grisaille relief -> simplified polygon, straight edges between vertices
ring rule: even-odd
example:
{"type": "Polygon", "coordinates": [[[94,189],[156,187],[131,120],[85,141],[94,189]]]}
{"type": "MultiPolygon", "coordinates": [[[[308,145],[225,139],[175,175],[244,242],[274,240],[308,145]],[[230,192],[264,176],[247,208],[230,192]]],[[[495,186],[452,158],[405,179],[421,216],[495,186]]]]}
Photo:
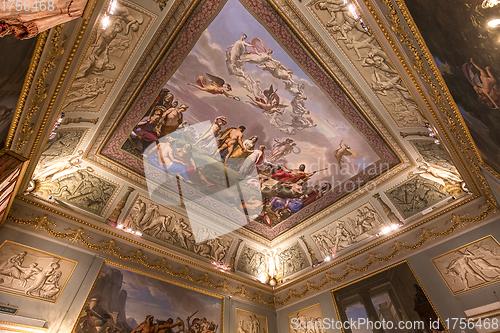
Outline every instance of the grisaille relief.
{"type": "Polygon", "coordinates": [[[126,1],[119,1],[112,14],[108,13],[109,21],[105,29],[100,23],[91,40],[63,104],[62,111],[67,112],[75,111],[98,112],[127,63],[134,53],[142,37],[148,28],[152,15],[126,1]]]}
{"type": "Polygon", "coordinates": [[[236,332],[239,333],[268,333],[268,326],[267,317],[265,316],[246,311],[245,310],[237,309],[236,312],[236,323],[237,327],[236,332]]]}
{"type": "Polygon", "coordinates": [[[415,148],[425,161],[431,164],[433,164],[450,170],[456,168],[451,160],[449,155],[442,145],[434,143],[434,140],[408,140],[415,148]]]}
{"type": "Polygon", "coordinates": [[[5,241],[0,247],[0,291],[16,295],[20,295],[39,300],[55,303],[61,294],[77,263],[73,261],[54,255],[47,253],[16,243],[9,241],[5,241]]]}
{"type": "Polygon", "coordinates": [[[454,296],[465,292],[483,287],[500,281],[500,245],[497,240],[490,235],[475,241],[432,259],[434,265],[454,296]]]}
{"type": "MultiPolygon", "coordinates": [[[[71,159],[65,165],[52,171],[53,164],[46,170],[35,171],[35,176],[28,189],[28,192],[44,197],[66,207],[69,204],[91,213],[101,216],[116,191],[118,186],[94,174],[90,167],[79,169],[68,174],[64,172],[73,168],[71,159]]],[[[79,161],[78,159],[73,161],[79,161]]]]}
{"type": "Polygon", "coordinates": [[[435,182],[441,185],[441,191],[448,193],[450,196],[454,196],[460,193],[469,192],[466,186],[465,182],[461,176],[455,168],[449,169],[428,163],[420,158],[416,161],[420,163],[417,167],[417,170],[409,173],[409,177],[417,175],[435,182]]]}
{"type": "Polygon", "coordinates": [[[449,194],[442,190],[442,185],[426,178],[422,177],[423,176],[418,174],[394,188],[386,192],[387,197],[388,197],[400,213],[404,219],[406,219],[431,207],[435,204],[449,197],[449,194]]]}
{"type": "Polygon", "coordinates": [[[251,247],[245,244],[237,262],[236,270],[254,276],[258,278],[266,277],[268,270],[268,262],[266,254],[251,247]]]}
{"type": "Polygon", "coordinates": [[[78,145],[85,133],[87,129],[79,128],[71,128],[69,129],[58,129],[54,137],[48,140],[45,146],[39,161],[38,164],[43,165],[47,164],[55,160],[65,158],[74,154],[76,150],[78,145]]]}
{"type": "Polygon", "coordinates": [[[322,257],[325,258],[333,255],[369,237],[378,233],[385,225],[383,220],[371,203],[366,203],[355,210],[343,216],[339,219],[322,228],[311,234],[312,239],[320,251],[322,257]]]}
{"type": "Polygon", "coordinates": [[[278,253],[280,269],[284,277],[292,275],[310,266],[306,255],[302,247],[296,241],[293,245],[282,251],[278,253]]]}
{"type": "Polygon", "coordinates": [[[135,200],[123,221],[123,226],[132,230],[139,231],[145,236],[150,236],[158,240],[186,249],[206,258],[213,260],[220,263],[225,261],[229,249],[234,239],[226,234],[217,238],[209,228],[200,229],[200,235],[194,235],[190,226],[187,216],[179,213],[157,204],[146,197],[138,196],[135,200]],[[195,239],[204,240],[200,242],[196,243],[195,239]]]}
{"type": "Polygon", "coordinates": [[[314,323],[319,322],[323,323],[323,317],[321,308],[319,303],[296,312],[292,313],[287,316],[288,325],[289,329],[289,333],[326,333],[324,326],[316,325],[315,327],[314,323]],[[301,328],[299,325],[294,325],[292,324],[297,323],[304,323],[301,328]]]}
{"type": "Polygon", "coordinates": [[[396,123],[398,127],[424,127],[427,122],[421,113],[418,106],[385,52],[380,45],[373,34],[357,13],[350,1],[337,0],[333,1],[316,0],[310,3],[309,7],[342,49],[350,58],[358,70],[378,96],[396,123]]]}

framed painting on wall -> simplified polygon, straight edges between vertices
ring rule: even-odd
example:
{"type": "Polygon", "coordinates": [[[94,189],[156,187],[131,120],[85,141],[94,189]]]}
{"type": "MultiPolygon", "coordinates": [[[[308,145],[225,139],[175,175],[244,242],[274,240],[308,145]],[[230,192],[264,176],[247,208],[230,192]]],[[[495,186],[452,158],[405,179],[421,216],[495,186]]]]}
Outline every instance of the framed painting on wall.
{"type": "MultiPolygon", "coordinates": [[[[353,329],[356,325],[356,330],[352,329],[352,332],[380,332],[381,326],[386,333],[398,333],[403,331],[410,333],[431,333],[447,331],[440,316],[425,292],[408,262],[404,260],[356,280],[331,291],[338,320],[342,322],[348,322],[353,329]],[[411,327],[400,328],[399,325],[409,322],[413,323],[411,327]]],[[[342,333],[351,332],[347,327],[341,326],[342,333]]]]}
{"type": "Polygon", "coordinates": [[[323,317],[320,305],[319,303],[314,305],[293,313],[288,315],[287,318],[289,333],[315,332],[322,333],[326,333],[325,327],[323,325],[323,317]]]}
{"type": "Polygon", "coordinates": [[[188,332],[195,331],[211,333],[218,333],[223,332],[223,319],[224,297],[219,295],[207,292],[134,269],[110,262],[105,262],[99,274],[87,300],[73,329],[73,333],[108,332],[124,333],[139,332],[171,332],[171,328],[177,331],[188,332]]]}
{"type": "Polygon", "coordinates": [[[10,241],[4,241],[0,247],[0,292],[3,292],[49,302],[56,303],[74,270],[78,262],[10,241]]]}
{"type": "Polygon", "coordinates": [[[463,293],[483,287],[500,281],[500,244],[493,236],[489,235],[485,237],[448,252],[432,259],[434,265],[454,296],[463,293]]]}
{"type": "Polygon", "coordinates": [[[240,309],[236,309],[236,328],[235,332],[262,333],[268,333],[268,324],[267,317],[265,316],[254,313],[240,309]]]}

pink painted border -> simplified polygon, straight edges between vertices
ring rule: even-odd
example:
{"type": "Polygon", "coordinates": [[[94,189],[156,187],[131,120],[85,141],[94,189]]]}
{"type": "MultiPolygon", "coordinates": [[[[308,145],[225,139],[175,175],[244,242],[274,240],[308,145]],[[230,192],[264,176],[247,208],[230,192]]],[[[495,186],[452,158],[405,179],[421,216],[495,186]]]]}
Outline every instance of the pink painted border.
{"type": "MultiPolygon", "coordinates": [[[[121,145],[126,139],[136,122],[143,114],[144,110],[148,109],[155,96],[173,74],[179,63],[192,48],[196,42],[199,35],[216,16],[226,2],[222,0],[207,0],[200,5],[192,16],[186,22],[177,40],[144,85],[136,101],[128,112],[126,117],[121,118],[118,125],[112,134],[103,144],[98,153],[140,174],[144,174],[143,162],[120,149],[121,145]]],[[[353,106],[340,86],[324,72],[304,49],[288,29],[282,18],[267,4],[260,0],[240,0],[276,37],[288,52],[316,82],[333,99],[344,114],[358,130],[370,143],[381,159],[361,173],[349,179],[362,185],[380,175],[382,162],[389,164],[391,168],[401,162],[381,137],[365,120],[353,106]]],[[[271,229],[257,222],[248,223],[245,228],[254,231],[271,240],[318,212],[326,208],[352,191],[344,186],[340,186],[327,194],[317,201],[300,210],[285,221],[271,229]]],[[[213,208],[219,215],[239,223],[237,216],[231,208],[207,197],[206,204],[213,208]]],[[[183,194],[184,198],[200,200],[204,194],[183,185],[183,194]]],[[[176,189],[176,184],[172,183],[172,187],[176,189]]]]}

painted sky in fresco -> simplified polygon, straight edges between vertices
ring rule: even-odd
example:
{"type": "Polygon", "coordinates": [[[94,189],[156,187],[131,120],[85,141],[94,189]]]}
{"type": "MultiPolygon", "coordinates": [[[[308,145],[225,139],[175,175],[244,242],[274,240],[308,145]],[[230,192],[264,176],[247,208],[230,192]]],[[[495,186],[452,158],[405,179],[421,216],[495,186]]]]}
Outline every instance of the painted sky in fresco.
{"type": "MultiPolygon", "coordinates": [[[[127,270],[114,267],[111,268],[120,270],[123,275],[123,280],[122,289],[127,291],[126,312],[127,318],[132,317],[138,323],[143,322],[147,315],[153,315],[155,319],[166,320],[170,318],[176,319],[178,316],[185,321],[188,316],[192,315],[195,311],[199,311],[195,317],[203,318],[204,317],[219,324],[221,316],[221,299],[191,290],[127,270]]],[[[104,270],[111,266],[105,266],[104,270]]]]}
{"type": "MultiPolygon", "coordinates": [[[[275,139],[293,138],[300,150],[300,154],[291,154],[286,157],[287,165],[296,168],[302,163],[306,164],[306,171],[313,171],[330,166],[329,170],[315,176],[314,180],[337,181],[345,181],[379,159],[366,140],[353,128],[333,102],[322,92],[281,47],[260,23],[237,0],[229,0],[216,18],[201,36],[192,50],[166,85],[180,102],[190,105],[183,118],[191,125],[208,120],[212,121],[219,115],[227,117],[228,123],[226,127],[236,127],[243,125],[247,128],[243,139],[256,135],[259,139],[256,146],[265,145],[269,154],[275,139]],[[245,102],[249,93],[240,85],[235,77],[228,74],[225,59],[226,48],[241,38],[241,33],[247,33],[249,42],[255,37],[262,39],[268,48],[273,49],[272,57],[294,71],[293,81],[305,84],[304,93],[307,97],[306,106],[311,112],[311,118],[319,126],[298,131],[296,135],[288,135],[280,131],[270,124],[270,119],[258,109],[245,102]],[[187,85],[196,82],[197,76],[210,73],[223,78],[233,87],[232,93],[242,100],[236,101],[221,95],[212,95],[187,85]],[[338,174],[338,164],[333,154],[342,139],[357,154],[357,158],[349,157],[344,160],[350,163],[349,170],[343,170],[342,174],[338,174]]],[[[283,82],[250,63],[245,63],[245,72],[255,80],[259,80],[262,89],[268,89],[271,84],[277,89],[281,104],[289,105],[293,96],[286,90],[283,82]]],[[[284,115],[285,120],[289,121],[291,117],[284,115]]]]}

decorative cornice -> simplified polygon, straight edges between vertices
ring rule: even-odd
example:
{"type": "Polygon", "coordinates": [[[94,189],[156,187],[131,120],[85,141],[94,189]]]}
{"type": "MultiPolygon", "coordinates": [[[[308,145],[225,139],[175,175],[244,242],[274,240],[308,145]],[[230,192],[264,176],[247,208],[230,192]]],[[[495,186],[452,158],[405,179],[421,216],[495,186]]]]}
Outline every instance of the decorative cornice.
{"type": "MultiPolygon", "coordinates": [[[[186,262],[189,264],[208,271],[200,276],[195,276],[196,272],[192,271],[187,264],[178,270],[173,269],[171,264],[169,264],[166,258],[151,260],[144,254],[142,248],[126,253],[113,239],[109,240],[94,241],[88,231],[81,227],[77,229],[67,228],[62,231],[56,230],[57,224],[51,220],[47,215],[30,219],[22,219],[9,214],[8,219],[21,226],[25,226],[40,231],[44,231],[54,238],[63,239],[68,241],[72,244],[79,244],[91,250],[99,252],[122,260],[140,264],[146,268],[156,270],[167,274],[171,276],[180,278],[218,290],[230,295],[244,298],[270,306],[274,306],[274,300],[265,299],[261,291],[255,293],[249,292],[244,285],[235,288],[225,279],[218,281],[211,277],[208,272],[215,273],[229,277],[227,274],[223,274],[216,270],[207,268],[193,262],[186,262]]],[[[250,283],[231,277],[233,280],[245,283],[253,287],[256,287],[250,283]]],[[[181,258],[171,255],[172,258],[181,260],[181,258]]]]}
{"type": "Polygon", "coordinates": [[[486,166],[480,155],[478,150],[454,101],[423,39],[406,6],[402,0],[394,0],[395,6],[391,0],[381,0],[387,7],[390,13],[387,17],[390,25],[390,30],[387,29],[384,21],[371,0],[363,0],[363,2],[392,48],[428,107],[439,128],[440,132],[445,138],[467,174],[471,171],[479,182],[479,186],[490,204],[498,208],[496,201],[480,169],[479,164],[486,166]],[[409,49],[412,66],[409,65],[402,51],[391,34],[391,30],[397,36],[400,43],[409,49]],[[452,135],[458,143],[457,148],[463,155],[468,162],[469,166],[465,166],[462,159],[456,150],[448,133],[452,135]],[[413,70],[417,73],[420,79],[430,87],[429,97],[424,93],[427,89],[418,82],[413,70]],[[429,98],[434,104],[444,118],[444,125],[431,105],[429,98]],[[410,33],[403,25],[398,8],[404,21],[408,26],[410,33]]]}
{"type": "MultiPolygon", "coordinates": [[[[294,299],[299,299],[313,292],[322,290],[334,283],[338,283],[343,281],[350,275],[357,273],[361,273],[366,271],[375,264],[383,262],[388,262],[404,252],[418,249],[428,242],[439,237],[448,236],[452,234],[456,229],[474,223],[484,220],[491,213],[497,211],[496,207],[487,202],[482,213],[475,217],[471,218],[465,218],[466,214],[457,215],[453,214],[445,224],[452,223],[450,227],[442,231],[437,232],[432,229],[422,228],[419,235],[420,239],[411,245],[407,245],[406,242],[395,241],[387,255],[374,254],[370,251],[364,261],[366,264],[360,266],[347,262],[343,268],[334,273],[326,272],[321,279],[319,284],[309,281],[306,282],[301,292],[297,292],[296,289],[289,289],[285,296],[280,299],[275,296],[275,306],[280,305],[284,305],[294,299]]],[[[334,265],[340,265],[341,261],[334,265]]],[[[277,293],[283,289],[276,291],[277,293]]]]}
{"type": "MultiPolygon", "coordinates": [[[[491,214],[497,211],[496,207],[487,202],[482,206],[483,210],[477,217],[467,218],[468,213],[452,214],[450,219],[443,224],[451,226],[441,231],[435,231],[435,228],[421,228],[419,235],[420,239],[410,245],[403,241],[395,241],[386,255],[370,252],[366,255],[362,266],[348,262],[363,251],[359,251],[320,270],[307,275],[293,284],[300,283],[317,275],[322,272],[346,262],[344,267],[335,272],[326,272],[318,284],[309,280],[304,283],[303,289],[300,293],[295,289],[291,289],[289,284],[275,290],[274,295],[271,299],[264,297],[260,290],[254,294],[250,292],[243,286],[236,288],[229,284],[226,278],[221,281],[215,281],[208,273],[215,273],[263,290],[265,286],[255,285],[220,272],[167,253],[171,258],[179,260],[208,271],[197,278],[187,265],[175,271],[165,258],[151,260],[144,254],[141,248],[126,254],[113,239],[104,241],[93,242],[91,235],[81,227],[77,229],[67,228],[62,232],[55,229],[56,225],[47,215],[30,219],[22,219],[9,215],[9,219],[16,224],[47,232],[52,237],[68,240],[73,244],[80,244],[89,249],[124,260],[140,264],[149,269],[160,271],[174,277],[180,278],[215,289],[233,296],[237,296],[269,306],[282,306],[295,299],[299,299],[313,292],[322,290],[328,287],[333,283],[343,282],[349,275],[364,272],[377,263],[387,262],[406,252],[418,249],[430,241],[439,237],[449,236],[459,228],[483,220],[491,214]],[[288,288],[288,293],[281,297],[275,296],[288,288]]],[[[120,240],[129,240],[124,237],[99,228],[120,240]]],[[[138,242],[131,241],[150,250],[154,249],[138,242]]],[[[366,251],[382,243],[381,241],[369,247],[366,251]]],[[[86,226],[96,228],[96,227],[82,221],[86,226]]],[[[399,236],[403,231],[392,236],[391,238],[399,236]]]]}
{"type": "Polygon", "coordinates": [[[47,97],[50,86],[45,80],[55,67],[57,62],[64,51],[65,43],[65,39],[64,37],[61,43],[61,32],[64,24],[55,27],[53,31],[51,42],[52,46],[46,57],[43,67],[35,85],[34,96],[30,102],[27,113],[22,123],[20,130],[20,134],[15,145],[14,150],[15,152],[20,153],[21,148],[25,146],[29,142],[30,138],[34,131],[35,123],[32,123],[32,118],[39,110],[47,97]]]}

